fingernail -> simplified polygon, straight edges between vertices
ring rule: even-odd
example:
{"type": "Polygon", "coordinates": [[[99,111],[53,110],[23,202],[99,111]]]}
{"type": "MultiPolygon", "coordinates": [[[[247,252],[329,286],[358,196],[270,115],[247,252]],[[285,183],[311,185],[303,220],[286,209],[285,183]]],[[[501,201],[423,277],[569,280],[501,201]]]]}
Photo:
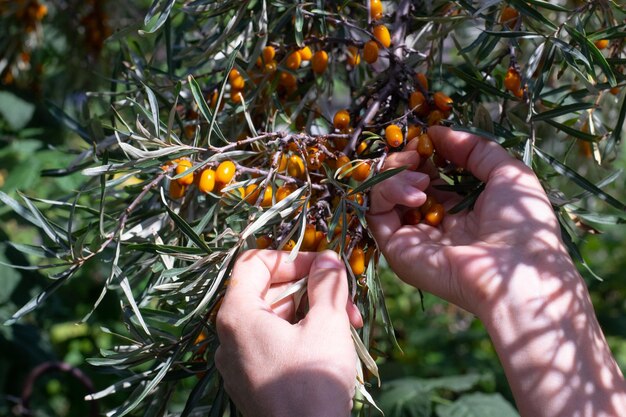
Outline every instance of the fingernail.
{"type": "Polygon", "coordinates": [[[326,250],[318,255],[315,261],[315,266],[320,269],[338,269],[344,266],[340,259],[338,255],[334,251],[326,250]]]}

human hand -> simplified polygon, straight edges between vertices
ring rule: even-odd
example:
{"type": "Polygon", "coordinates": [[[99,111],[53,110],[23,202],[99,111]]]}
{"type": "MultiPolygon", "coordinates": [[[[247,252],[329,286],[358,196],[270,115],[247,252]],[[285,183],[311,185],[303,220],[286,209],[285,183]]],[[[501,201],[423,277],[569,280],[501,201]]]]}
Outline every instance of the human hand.
{"type": "MultiPolygon", "coordinates": [[[[441,192],[429,186],[429,177],[426,173],[406,171],[375,186],[371,194],[372,205],[368,217],[369,226],[391,267],[406,282],[450,301],[480,316],[486,315],[496,302],[513,294],[520,295],[533,290],[527,279],[514,273],[529,265],[539,269],[560,270],[573,266],[561,239],[559,225],[548,199],[535,175],[526,165],[512,157],[497,144],[476,136],[442,127],[430,127],[428,132],[438,153],[458,167],[468,170],[487,185],[471,210],[446,216],[439,228],[423,224],[415,226],[402,224],[402,207],[419,207],[426,199],[425,191],[433,194],[448,210],[461,200],[455,193],[441,192]]],[[[386,168],[405,165],[419,166],[419,155],[409,146],[407,151],[391,155],[386,163],[386,168]]]]}
{"type": "Polygon", "coordinates": [[[286,262],[289,255],[284,251],[254,250],[244,253],[235,264],[228,289],[217,317],[217,331],[221,343],[215,355],[215,363],[224,380],[226,390],[244,415],[261,417],[343,415],[350,415],[355,385],[357,357],[351,337],[350,323],[356,327],[362,326],[362,320],[357,308],[349,299],[345,266],[334,252],[300,253],[293,262],[286,262]],[[294,305],[291,299],[276,305],[269,305],[290,283],[309,275],[307,285],[309,310],[303,319],[294,324],[294,305]]]}

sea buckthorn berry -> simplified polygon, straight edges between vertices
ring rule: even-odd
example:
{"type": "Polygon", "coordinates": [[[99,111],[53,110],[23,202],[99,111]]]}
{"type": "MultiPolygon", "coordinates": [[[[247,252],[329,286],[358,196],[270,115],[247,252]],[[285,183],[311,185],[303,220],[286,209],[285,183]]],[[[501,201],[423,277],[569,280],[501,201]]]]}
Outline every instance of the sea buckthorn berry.
{"type": "Polygon", "coordinates": [[[365,272],[365,254],[363,250],[360,246],[356,246],[352,251],[349,260],[349,264],[354,275],[359,276],[365,272]]]}
{"type": "Polygon", "coordinates": [[[328,249],[329,245],[329,244],[326,233],[322,232],[322,239],[320,239],[318,244],[316,248],[316,252],[321,252],[328,249]]]}
{"type": "Polygon", "coordinates": [[[174,199],[178,199],[182,198],[185,194],[186,188],[183,184],[182,186],[178,181],[170,181],[169,190],[169,194],[170,198],[174,199]]]}
{"type": "MultiPolygon", "coordinates": [[[[350,194],[347,196],[348,200],[353,201],[360,205],[363,205],[364,203],[364,198],[363,193],[359,193],[361,192],[358,193],[350,194]]],[[[352,190],[349,190],[347,191],[352,192],[352,190]]]]}
{"type": "Polygon", "coordinates": [[[409,101],[409,106],[417,115],[422,116],[427,114],[429,110],[429,107],[424,94],[419,91],[415,91],[410,94],[409,101]]]}
{"type": "Polygon", "coordinates": [[[293,184],[286,184],[279,187],[278,188],[276,192],[276,201],[279,202],[283,200],[292,193],[296,190],[296,186],[293,184]]]}
{"type": "Polygon", "coordinates": [[[423,90],[427,92],[429,88],[429,85],[428,80],[425,74],[423,73],[416,73],[416,80],[423,90]]]}
{"type": "Polygon", "coordinates": [[[360,63],[360,59],[361,59],[359,51],[357,47],[353,46],[349,46],[348,49],[348,53],[346,61],[349,66],[355,67],[360,63]]]}
{"type": "Polygon", "coordinates": [[[343,175],[345,177],[349,177],[353,171],[346,173],[350,168],[350,158],[344,154],[341,154],[336,160],[336,168],[338,169],[339,175],[343,175]]]}
{"type": "Polygon", "coordinates": [[[287,58],[285,63],[286,67],[292,70],[296,70],[300,67],[302,60],[300,53],[297,51],[290,53],[287,58]]]}
{"type": "Polygon", "coordinates": [[[350,115],[348,111],[344,109],[336,112],[333,119],[333,126],[338,130],[343,130],[347,128],[349,126],[350,122],[350,115]]]}
{"type": "Polygon", "coordinates": [[[436,199],[432,196],[431,195],[427,195],[426,201],[419,208],[422,214],[426,214],[430,210],[433,205],[437,203],[436,199]]]}
{"type": "Polygon", "coordinates": [[[287,157],[283,152],[280,157],[279,163],[278,172],[282,172],[286,170],[288,161],[288,159],[287,157]]]}
{"type": "Polygon", "coordinates": [[[217,168],[215,178],[216,182],[219,182],[223,184],[227,184],[234,178],[236,171],[236,167],[233,161],[227,160],[220,163],[217,168]]]}
{"type": "Polygon", "coordinates": [[[245,201],[250,204],[255,204],[260,194],[260,191],[258,187],[258,184],[249,184],[245,189],[245,201]]]}
{"type": "Polygon", "coordinates": [[[371,168],[370,163],[366,161],[356,166],[354,170],[352,172],[352,178],[353,178],[357,181],[363,181],[368,178],[369,174],[370,174],[371,168]]]}
{"type": "Polygon", "coordinates": [[[374,41],[369,41],[364,44],[363,53],[363,57],[366,62],[370,64],[375,63],[378,59],[379,53],[379,49],[378,44],[374,41]]]}
{"type": "Polygon", "coordinates": [[[283,245],[282,250],[285,251],[292,251],[296,244],[297,243],[293,240],[291,239],[283,245]]]}
{"type": "Polygon", "coordinates": [[[235,104],[238,104],[242,102],[243,96],[242,91],[237,89],[231,89],[230,93],[231,97],[231,101],[235,104]]]}
{"type": "Polygon", "coordinates": [[[263,68],[263,72],[266,74],[271,74],[275,73],[277,69],[277,65],[276,61],[270,61],[266,63],[263,68]]]}
{"type": "Polygon", "coordinates": [[[388,48],[391,44],[391,38],[390,33],[386,26],[384,25],[379,25],[374,27],[373,32],[374,37],[385,47],[388,48]]]}
{"type": "Polygon", "coordinates": [[[419,208],[410,208],[410,209],[406,211],[403,215],[402,220],[403,218],[403,224],[408,225],[416,225],[420,223],[422,219],[422,214],[419,208]]]}
{"type": "Polygon", "coordinates": [[[505,89],[514,92],[521,90],[521,76],[514,67],[510,67],[508,70],[504,80],[504,85],[505,89]]]}
{"type": "Polygon", "coordinates": [[[263,235],[256,238],[256,245],[257,249],[266,249],[272,245],[273,241],[269,235],[263,235]]]}
{"type": "MultiPolygon", "coordinates": [[[[192,167],[191,161],[184,159],[179,161],[175,171],[177,176],[185,172],[192,167]]],[[[194,177],[193,172],[176,179],[179,184],[184,186],[189,185],[193,183],[194,177]]]]}
{"type": "Polygon", "coordinates": [[[304,47],[300,49],[297,51],[300,55],[302,61],[310,61],[313,55],[312,51],[311,50],[308,46],[304,46],[304,47]]]}
{"type": "Polygon", "coordinates": [[[326,69],[328,65],[328,55],[326,51],[320,50],[315,53],[312,58],[312,68],[314,73],[319,75],[323,73],[326,69]]]}
{"type": "Polygon", "coordinates": [[[390,147],[395,148],[401,146],[403,142],[403,136],[401,128],[397,125],[391,124],[385,130],[385,138],[387,143],[390,147]]]}
{"type": "Polygon", "coordinates": [[[360,155],[362,154],[366,151],[367,147],[367,143],[364,141],[363,141],[359,143],[356,149],[357,154],[360,155]]]}
{"type": "Polygon", "coordinates": [[[208,193],[212,192],[215,187],[215,171],[212,169],[204,169],[201,174],[198,185],[199,190],[204,193],[208,193]]]}
{"type": "Polygon", "coordinates": [[[515,27],[517,21],[519,17],[519,12],[513,7],[508,6],[503,8],[500,16],[499,23],[508,27],[511,28],[515,27]]]}
{"type": "Polygon", "coordinates": [[[618,86],[614,87],[609,90],[611,94],[616,96],[617,95],[619,94],[621,90],[620,91],[620,87],[616,87],[618,86]]]}
{"type": "Polygon", "coordinates": [[[453,101],[450,97],[445,94],[441,92],[436,92],[433,96],[433,100],[437,108],[443,112],[447,112],[451,110],[453,101]]]}
{"type": "Polygon", "coordinates": [[[240,72],[235,68],[232,68],[228,76],[229,83],[232,83],[233,81],[234,80],[241,76],[240,72]]]}
{"type": "Polygon", "coordinates": [[[406,138],[407,142],[412,141],[410,140],[417,138],[421,133],[422,135],[422,129],[420,126],[416,125],[409,125],[407,129],[407,133],[406,138]]]}
{"type": "Polygon", "coordinates": [[[279,76],[279,84],[285,87],[289,88],[293,88],[297,86],[297,79],[293,74],[286,72],[281,72],[279,76]]]}
{"type": "Polygon", "coordinates": [[[594,45],[600,50],[606,49],[609,45],[609,40],[607,39],[601,39],[594,42],[594,45]]]}
{"type": "Polygon", "coordinates": [[[382,19],[383,15],[383,6],[381,0],[371,0],[369,4],[370,8],[370,15],[371,19],[376,20],[382,19]]]}
{"type": "Polygon", "coordinates": [[[321,166],[325,159],[325,155],[319,151],[319,149],[314,147],[310,147],[307,152],[306,165],[309,170],[317,170],[321,168],[321,166]]]}
{"type": "Polygon", "coordinates": [[[293,155],[288,159],[287,169],[288,175],[294,178],[300,178],[304,177],[305,173],[305,168],[304,163],[301,157],[297,155],[293,155]]]}
{"type": "Polygon", "coordinates": [[[305,251],[311,251],[317,249],[316,240],[316,231],[314,225],[308,224],[305,228],[303,240],[301,244],[301,249],[305,251]]]}
{"type": "Polygon", "coordinates": [[[444,117],[443,113],[439,110],[435,110],[431,112],[430,112],[427,118],[427,122],[428,126],[432,126],[437,125],[444,119],[444,117]]]}
{"type": "Polygon", "coordinates": [[[260,206],[264,208],[272,206],[273,189],[271,185],[268,185],[265,189],[264,191],[263,198],[260,204],[260,206]]]}
{"type": "Polygon", "coordinates": [[[443,206],[439,203],[435,203],[426,213],[424,216],[424,221],[431,226],[436,227],[441,223],[443,219],[445,214],[445,210],[443,206]]]}
{"type": "Polygon", "coordinates": [[[425,158],[429,158],[433,155],[434,151],[434,147],[432,141],[429,136],[429,135],[424,133],[419,136],[418,139],[417,151],[421,157],[425,158]]]}
{"type": "Polygon", "coordinates": [[[244,76],[239,75],[238,76],[233,78],[230,82],[231,87],[236,90],[242,90],[245,86],[245,81],[243,77],[244,76]]]}
{"type": "Polygon", "coordinates": [[[266,64],[274,60],[276,52],[274,47],[271,46],[267,46],[263,48],[262,53],[263,60],[266,64]]]}

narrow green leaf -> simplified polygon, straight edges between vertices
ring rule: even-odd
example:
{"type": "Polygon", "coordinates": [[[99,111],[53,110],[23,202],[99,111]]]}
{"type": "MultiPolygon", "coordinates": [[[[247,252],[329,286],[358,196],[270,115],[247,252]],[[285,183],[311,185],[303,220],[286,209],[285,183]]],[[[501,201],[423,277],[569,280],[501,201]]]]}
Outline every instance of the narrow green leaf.
{"type": "Polygon", "coordinates": [[[554,109],[533,115],[531,120],[536,121],[550,119],[577,111],[585,110],[596,107],[594,103],[586,103],[575,103],[558,107],[554,109]]]}
{"type": "Polygon", "coordinates": [[[201,249],[205,251],[206,254],[210,254],[212,252],[211,250],[204,241],[183,218],[170,209],[168,204],[167,204],[163,190],[163,188],[160,189],[163,205],[167,211],[170,216],[178,228],[191,240],[201,249]]]}

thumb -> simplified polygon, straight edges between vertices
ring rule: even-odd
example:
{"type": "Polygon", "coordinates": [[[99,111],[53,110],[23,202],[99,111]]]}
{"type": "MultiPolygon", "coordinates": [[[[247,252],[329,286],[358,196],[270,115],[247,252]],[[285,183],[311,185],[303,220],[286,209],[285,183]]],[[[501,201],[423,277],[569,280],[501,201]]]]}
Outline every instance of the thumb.
{"type": "Polygon", "coordinates": [[[348,286],[345,266],[336,253],[329,250],[320,253],[313,262],[310,269],[308,281],[309,314],[329,313],[336,314],[340,312],[346,316],[346,301],[348,297],[348,286]]]}

